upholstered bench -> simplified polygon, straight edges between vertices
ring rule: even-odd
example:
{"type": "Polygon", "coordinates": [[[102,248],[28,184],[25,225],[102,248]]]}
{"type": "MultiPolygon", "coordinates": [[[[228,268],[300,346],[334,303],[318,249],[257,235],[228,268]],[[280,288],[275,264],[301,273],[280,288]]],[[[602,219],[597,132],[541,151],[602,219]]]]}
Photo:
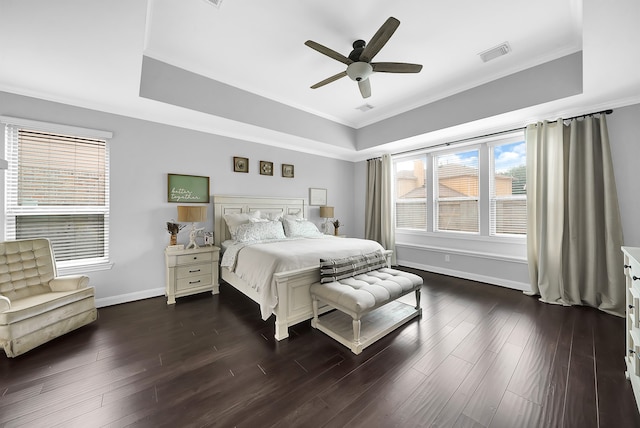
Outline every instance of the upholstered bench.
{"type": "Polygon", "coordinates": [[[321,259],[321,281],[310,285],[314,316],[311,323],[313,327],[323,332],[349,348],[356,354],[361,353],[363,349],[410,320],[421,315],[420,300],[420,292],[423,280],[420,276],[410,273],[386,267],[387,263],[381,251],[342,259],[321,259]],[[320,317],[318,312],[319,300],[338,310],[324,314],[320,317]],[[415,307],[396,299],[415,291],[415,307]]]}

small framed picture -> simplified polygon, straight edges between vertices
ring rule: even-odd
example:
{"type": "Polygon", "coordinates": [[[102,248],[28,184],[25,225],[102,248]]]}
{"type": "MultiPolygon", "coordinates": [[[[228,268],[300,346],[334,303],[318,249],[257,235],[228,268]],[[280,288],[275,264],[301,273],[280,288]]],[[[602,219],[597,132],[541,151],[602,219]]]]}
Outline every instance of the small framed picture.
{"type": "Polygon", "coordinates": [[[309,206],[327,206],[327,189],[317,188],[309,188],[309,206]]]}
{"type": "Polygon", "coordinates": [[[209,231],[205,231],[203,236],[204,238],[204,244],[205,246],[209,246],[214,245],[214,236],[213,232],[209,231]]]}
{"type": "Polygon", "coordinates": [[[293,178],[294,176],[294,165],[288,164],[282,164],[282,177],[289,178],[293,178]]]}
{"type": "Polygon", "coordinates": [[[249,171],[249,159],[247,158],[241,157],[237,157],[233,156],[233,162],[234,172],[239,172],[248,173],[249,171]]]}
{"type": "Polygon", "coordinates": [[[265,161],[260,161],[260,167],[259,165],[260,174],[263,175],[273,176],[273,162],[265,161]]]}

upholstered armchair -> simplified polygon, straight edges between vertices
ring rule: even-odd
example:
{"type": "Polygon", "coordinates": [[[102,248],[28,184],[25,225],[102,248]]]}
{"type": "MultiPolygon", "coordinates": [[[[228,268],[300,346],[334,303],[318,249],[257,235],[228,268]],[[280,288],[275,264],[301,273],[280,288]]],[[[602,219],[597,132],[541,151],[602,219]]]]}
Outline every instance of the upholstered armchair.
{"type": "Polygon", "coordinates": [[[48,239],[30,239],[4,242],[0,243],[0,344],[8,357],[15,357],[55,338],[96,320],[97,316],[93,287],[88,287],[89,277],[78,275],[58,277],[52,249],[48,239]]]}

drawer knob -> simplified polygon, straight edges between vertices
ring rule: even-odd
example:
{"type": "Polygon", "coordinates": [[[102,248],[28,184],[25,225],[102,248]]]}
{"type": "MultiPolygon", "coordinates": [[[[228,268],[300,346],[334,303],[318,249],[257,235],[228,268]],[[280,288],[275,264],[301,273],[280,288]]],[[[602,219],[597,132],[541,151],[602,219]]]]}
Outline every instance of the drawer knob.
{"type": "Polygon", "coordinates": [[[633,354],[636,352],[632,349],[630,349],[628,350],[629,354],[633,354]]]}
{"type": "Polygon", "coordinates": [[[628,265],[624,264],[624,268],[626,269],[627,268],[631,268],[631,265],[628,265]]]}
{"type": "Polygon", "coordinates": [[[190,270],[189,273],[194,273],[202,271],[200,270],[202,269],[197,269],[195,270],[190,270]]]}
{"type": "Polygon", "coordinates": [[[640,277],[638,277],[634,275],[633,277],[632,277],[634,281],[639,280],[640,280],[640,277]]]}
{"type": "Polygon", "coordinates": [[[635,307],[633,305],[629,304],[628,307],[629,309],[633,309],[635,307]]]}
{"type": "Polygon", "coordinates": [[[197,281],[190,281],[189,284],[196,284],[200,282],[200,280],[195,280],[197,281]]]}

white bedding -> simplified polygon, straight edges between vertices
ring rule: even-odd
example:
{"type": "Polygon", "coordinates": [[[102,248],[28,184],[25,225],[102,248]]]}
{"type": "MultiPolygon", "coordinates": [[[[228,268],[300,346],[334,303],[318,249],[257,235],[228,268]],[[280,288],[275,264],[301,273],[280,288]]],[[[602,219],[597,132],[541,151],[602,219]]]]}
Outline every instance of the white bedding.
{"type": "Polygon", "coordinates": [[[257,243],[234,243],[227,245],[221,261],[221,266],[226,267],[258,292],[260,297],[260,308],[262,317],[265,321],[272,313],[278,302],[277,290],[273,274],[313,266],[319,266],[319,258],[338,258],[369,253],[378,250],[384,251],[383,247],[375,241],[352,238],[340,238],[328,235],[322,235],[315,238],[291,238],[283,240],[265,241],[257,243]]]}

